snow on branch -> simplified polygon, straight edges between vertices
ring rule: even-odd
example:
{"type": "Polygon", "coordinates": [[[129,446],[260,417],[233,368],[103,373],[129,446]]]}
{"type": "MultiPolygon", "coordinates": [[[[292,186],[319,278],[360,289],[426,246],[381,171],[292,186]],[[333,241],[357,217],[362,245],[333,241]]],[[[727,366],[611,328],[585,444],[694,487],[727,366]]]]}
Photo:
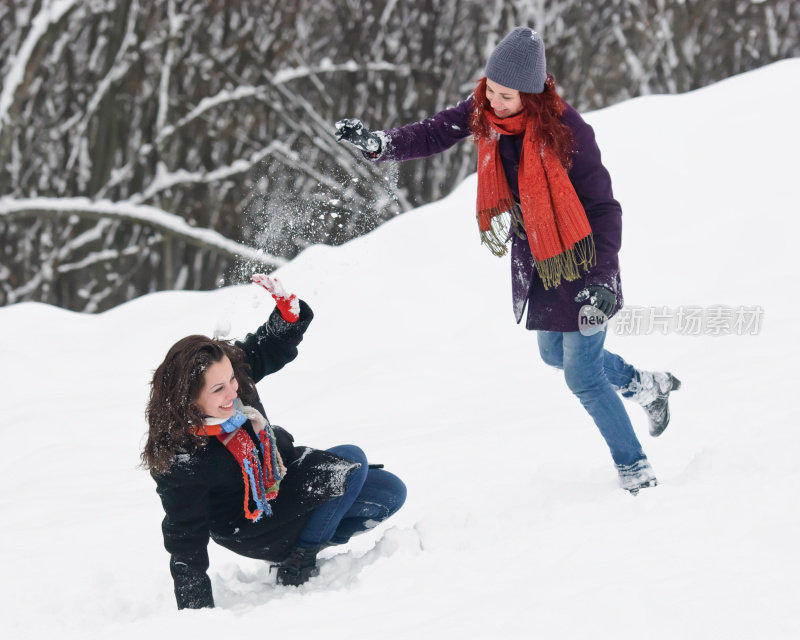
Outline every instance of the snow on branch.
{"type": "Polygon", "coordinates": [[[122,202],[112,202],[107,200],[93,201],[87,198],[31,198],[17,199],[9,197],[0,197],[0,218],[11,218],[29,215],[81,215],[104,219],[110,218],[123,220],[136,224],[146,225],[198,247],[211,250],[232,259],[240,258],[261,264],[276,267],[286,264],[286,260],[233,241],[212,230],[192,227],[183,218],[152,206],[122,202]]]}
{"type": "Polygon", "coordinates": [[[159,131],[156,141],[159,143],[169,136],[189,123],[204,115],[209,111],[221,105],[235,102],[253,97],[257,97],[265,95],[266,90],[264,87],[242,86],[232,90],[225,90],[221,91],[215,95],[203,99],[192,110],[173,125],[166,125],[159,131]]]}
{"type": "MultiPolygon", "coordinates": [[[[394,64],[383,62],[375,62],[364,64],[358,64],[353,61],[341,64],[324,63],[313,67],[305,66],[283,70],[271,76],[271,84],[276,85],[282,85],[297,79],[306,78],[325,73],[376,71],[392,72],[403,76],[409,75],[416,67],[406,64],[394,64]]],[[[251,98],[265,98],[268,94],[268,87],[248,86],[240,86],[230,90],[226,89],[214,95],[203,99],[188,113],[173,125],[165,125],[159,132],[156,139],[157,144],[161,142],[176,131],[212,110],[227,103],[231,103],[251,98]]]]}
{"type": "Polygon", "coordinates": [[[362,64],[351,61],[340,64],[333,64],[328,61],[314,67],[304,66],[282,70],[272,75],[272,83],[277,84],[283,84],[301,78],[328,73],[350,72],[357,73],[368,71],[390,72],[402,76],[408,76],[415,70],[422,70],[428,72],[439,72],[435,68],[427,66],[417,66],[406,64],[395,64],[381,61],[362,64]]]}
{"type": "Polygon", "coordinates": [[[68,273],[74,271],[82,271],[89,267],[99,263],[116,261],[122,256],[133,256],[138,254],[142,250],[137,246],[133,246],[118,250],[105,250],[93,253],[79,261],[73,263],[59,264],[56,270],[62,274],[68,273]]]}
{"type": "Polygon", "coordinates": [[[135,194],[130,198],[135,204],[149,200],[159,193],[178,185],[212,183],[218,182],[248,171],[253,167],[277,151],[288,154],[288,149],[282,142],[276,141],[259,151],[253,154],[247,159],[238,159],[230,165],[217,168],[212,171],[192,172],[181,170],[173,172],[166,172],[160,163],[154,181],[143,194],[135,194]]]}
{"type": "MultiPolygon", "coordinates": [[[[76,133],[76,138],[82,138],[88,129],[90,121],[95,115],[104,99],[111,91],[114,85],[125,77],[136,58],[128,54],[136,48],[135,28],[137,11],[133,7],[130,13],[124,38],[117,53],[114,61],[106,75],[99,84],[94,94],[88,103],[84,112],[78,112],[75,116],[64,123],[62,130],[66,131],[79,122],[79,127],[76,133]]],[[[66,164],[67,169],[71,169],[79,157],[81,145],[75,145],[66,164]]]]}
{"type": "Polygon", "coordinates": [[[46,2],[44,6],[32,21],[30,29],[14,59],[8,72],[3,79],[3,87],[0,93],[0,137],[3,132],[3,128],[10,124],[10,118],[9,114],[13,109],[17,93],[25,81],[28,66],[34,56],[34,52],[38,44],[43,40],[50,29],[61,21],[64,16],[79,4],[79,0],[59,0],[55,2],[46,2]]]}

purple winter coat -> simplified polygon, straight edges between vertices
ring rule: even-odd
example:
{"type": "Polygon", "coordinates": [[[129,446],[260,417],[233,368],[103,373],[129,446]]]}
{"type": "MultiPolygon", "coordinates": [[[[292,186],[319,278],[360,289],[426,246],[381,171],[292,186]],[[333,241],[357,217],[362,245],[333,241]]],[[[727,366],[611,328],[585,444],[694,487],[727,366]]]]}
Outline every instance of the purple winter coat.
{"type": "MultiPolygon", "coordinates": [[[[561,119],[573,130],[576,151],[568,175],[583,206],[592,229],[598,262],[586,277],[570,282],[564,281],[556,288],[545,290],[541,278],[536,274],[535,263],[527,239],[512,234],[511,261],[512,300],[516,321],[520,322],[528,305],[526,329],[566,332],[578,330],[579,309],[584,303],[575,303],[574,298],[586,285],[602,285],[615,292],[617,300],[616,312],[623,304],[619,272],[618,255],[621,244],[621,207],[613,197],[610,175],[603,165],[593,130],[571,106],[567,105],[561,119]]],[[[469,121],[472,109],[472,97],[423,121],[384,131],[386,143],[378,161],[402,161],[426,157],[442,152],[470,135],[469,121]]],[[[499,149],[510,188],[519,203],[518,170],[523,138],[521,134],[514,136],[500,135],[499,149]]]]}

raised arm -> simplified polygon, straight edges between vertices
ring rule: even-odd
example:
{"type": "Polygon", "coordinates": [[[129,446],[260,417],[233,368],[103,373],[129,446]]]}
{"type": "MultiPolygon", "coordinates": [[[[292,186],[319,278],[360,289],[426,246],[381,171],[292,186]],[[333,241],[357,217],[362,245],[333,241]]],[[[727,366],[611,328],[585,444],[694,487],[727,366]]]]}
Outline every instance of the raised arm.
{"type": "Polygon", "coordinates": [[[235,342],[236,346],[243,350],[251,369],[251,377],[256,383],[266,376],[279,370],[297,357],[299,345],[307,328],[314,316],[313,312],[305,301],[299,299],[299,319],[295,322],[289,322],[283,318],[278,308],[274,309],[266,323],[261,326],[253,333],[247,335],[244,340],[235,342]]]}

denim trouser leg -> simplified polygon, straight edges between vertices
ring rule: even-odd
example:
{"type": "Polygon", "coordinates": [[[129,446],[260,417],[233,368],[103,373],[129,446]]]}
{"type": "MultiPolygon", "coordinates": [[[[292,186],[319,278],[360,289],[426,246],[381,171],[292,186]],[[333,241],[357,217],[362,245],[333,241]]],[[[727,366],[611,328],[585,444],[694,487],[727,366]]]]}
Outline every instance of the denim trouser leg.
{"type": "Polygon", "coordinates": [[[603,349],[603,367],[609,382],[616,391],[622,390],[622,395],[627,396],[633,393],[628,391],[628,387],[632,380],[636,379],[637,373],[635,368],[618,355],[603,349]]]}
{"type": "Polygon", "coordinates": [[[388,472],[378,469],[369,469],[366,456],[360,448],[352,445],[341,445],[327,450],[348,460],[361,463],[361,467],[353,471],[349,478],[345,494],[314,509],[307,521],[298,539],[298,544],[305,546],[319,546],[331,543],[337,545],[348,541],[351,536],[373,527],[397,511],[403,504],[406,494],[406,488],[400,479],[388,472]]]}
{"type": "Polygon", "coordinates": [[[404,503],[406,496],[406,488],[404,483],[395,475],[382,469],[369,469],[367,478],[356,500],[341,520],[333,536],[329,542],[333,544],[344,544],[353,536],[373,528],[396,512],[404,503]]]}
{"type": "Polygon", "coordinates": [[[579,399],[596,424],[607,444],[615,464],[629,465],[645,457],[623,404],[615,390],[626,386],[635,374],[635,370],[620,357],[603,349],[605,330],[589,336],[576,332],[556,332],[538,331],[538,341],[541,358],[548,364],[563,370],[568,387],[579,399]]]}

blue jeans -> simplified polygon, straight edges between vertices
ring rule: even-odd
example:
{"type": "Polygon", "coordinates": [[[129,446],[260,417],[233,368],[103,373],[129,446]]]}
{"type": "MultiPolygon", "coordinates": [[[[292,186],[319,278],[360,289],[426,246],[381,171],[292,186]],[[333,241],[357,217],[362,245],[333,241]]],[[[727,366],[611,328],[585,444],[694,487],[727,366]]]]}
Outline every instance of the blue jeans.
{"type": "Polygon", "coordinates": [[[406,486],[397,476],[382,469],[369,469],[365,453],[358,447],[351,445],[340,445],[327,450],[350,461],[361,463],[360,468],[354,470],[351,474],[344,494],[314,509],[301,532],[297,542],[302,546],[320,546],[332,544],[344,544],[354,535],[373,528],[396,512],[404,503],[406,496],[406,486]]]}
{"type": "Polygon", "coordinates": [[[646,457],[635,434],[630,420],[616,390],[623,390],[623,395],[629,395],[625,390],[636,375],[635,369],[620,357],[604,349],[605,330],[590,336],[577,332],[560,332],[538,331],[538,344],[541,357],[549,365],[563,370],[567,385],[593,419],[610,450],[614,462],[619,465],[629,465],[646,457]]]}

